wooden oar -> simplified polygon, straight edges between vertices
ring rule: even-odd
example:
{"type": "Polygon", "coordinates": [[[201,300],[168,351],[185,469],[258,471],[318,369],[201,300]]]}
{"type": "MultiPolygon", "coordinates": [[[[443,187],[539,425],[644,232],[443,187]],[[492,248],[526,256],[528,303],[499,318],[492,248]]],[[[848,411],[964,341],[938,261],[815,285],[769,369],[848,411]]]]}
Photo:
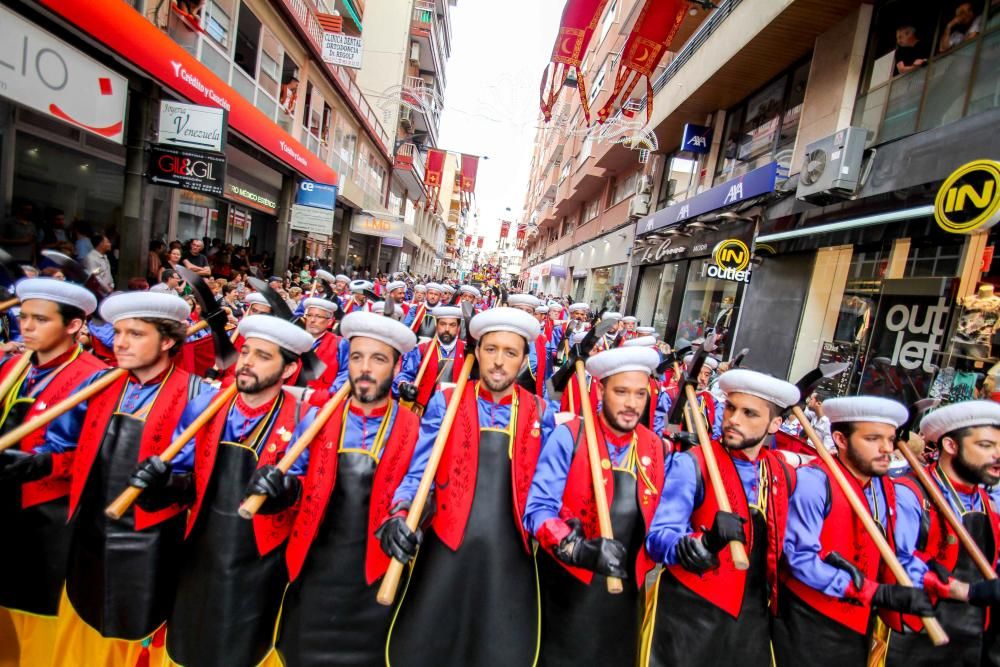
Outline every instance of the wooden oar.
{"type": "Polygon", "coordinates": [[[897,441],[897,448],[909,464],[911,469],[929,496],[933,503],[957,536],[959,541],[986,580],[997,579],[997,573],[978,546],[941,492],[939,487],[932,479],[913,453],[901,441],[897,441]]]}
{"type": "MultiPolygon", "coordinates": [[[[598,447],[593,408],[590,400],[582,400],[582,412],[587,444],[587,451],[595,499],[600,535],[603,539],[614,540],[613,531],[601,466],[601,458],[598,447]]],[[[585,366],[583,360],[577,360],[575,364],[575,376],[581,396],[588,395],[586,383],[585,366]]],[[[619,577],[606,577],[607,589],[610,594],[620,594],[623,590],[623,583],[619,577]]]]}
{"type": "MultiPolygon", "coordinates": [[[[311,424],[289,448],[277,464],[277,468],[286,474],[291,467],[322,429],[349,394],[351,390],[350,382],[346,382],[332,398],[327,401],[320,410],[311,424]]],[[[266,495],[259,494],[250,496],[241,503],[238,512],[243,519],[252,519],[267,499],[266,495]]]]}
{"type": "MultiPolygon", "coordinates": [[[[426,503],[455,418],[457,414],[475,359],[474,354],[467,354],[457,382],[450,400],[417,490],[408,512],[406,523],[410,531],[416,532],[426,503]]],[[[380,604],[388,606],[393,604],[404,566],[400,561],[393,559],[390,563],[377,593],[377,600],[380,604]]]]}
{"type": "Polygon", "coordinates": [[[31,355],[31,351],[25,350],[6,376],[0,384],[0,401],[4,400],[15,384],[19,381],[20,377],[24,374],[30,365],[31,355]]]}
{"type": "MultiPolygon", "coordinates": [[[[846,478],[843,472],[830,453],[823,444],[822,440],[815,431],[811,423],[800,406],[794,406],[791,411],[798,421],[844,495],[878,550],[881,557],[900,585],[913,587],[912,581],[898,560],[895,553],[871,515],[867,506],[862,503],[846,478]]],[[[922,621],[929,637],[935,646],[940,646],[948,643],[949,639],[943,628],[935,617],[922,617],[922,621]]]]}
{"type": "MultiPolygon", "coordinates": [[[[197,418],[174,439],[171,443],[158,457],[167,464],[176,457],[187,443],[223,408],[233,399],[237,392],[237,385],[235,381],[220,392],[197,418]]],[[[128,509],[142,493],[144,489],[129,485],[106,509],[104,514],[111,519],[120,519],[128,509]]]]}

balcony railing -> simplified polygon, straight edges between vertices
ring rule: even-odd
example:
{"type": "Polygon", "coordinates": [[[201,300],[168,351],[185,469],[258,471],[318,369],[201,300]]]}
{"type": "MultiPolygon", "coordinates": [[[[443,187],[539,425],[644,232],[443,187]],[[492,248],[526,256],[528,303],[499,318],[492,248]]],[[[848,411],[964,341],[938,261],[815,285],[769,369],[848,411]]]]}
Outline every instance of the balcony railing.
{"type": "Polygon", "coordinates": [[[396,153],[395,160],[395,166],[399,168],[412,170],[415,176],[423,183],[425,168],[423,159],[419,151],[415,145],[411,143],[403,143],[399,147],[396,153]]]}

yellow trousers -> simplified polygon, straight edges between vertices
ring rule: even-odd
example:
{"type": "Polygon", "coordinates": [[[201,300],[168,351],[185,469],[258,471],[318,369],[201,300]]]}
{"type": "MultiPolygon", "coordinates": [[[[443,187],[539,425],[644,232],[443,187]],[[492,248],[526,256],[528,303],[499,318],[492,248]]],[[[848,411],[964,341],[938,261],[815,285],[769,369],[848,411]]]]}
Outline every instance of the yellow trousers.
{"type": "Polygon", "coordinates": [[[91,627],[78,615],[64,590],[61,597],[57,620],[52,667],[153,667],[163,662],[164,653],[162,628],[147,639],[131,641],[105,637],[91,627]]]}
{"type": "Polygon", "coordinates": [[[30,667],[47,666],[52,663],[56,633],[57,617],[35,615],[25,612],[0,608],[0,667],[30,667]]]}

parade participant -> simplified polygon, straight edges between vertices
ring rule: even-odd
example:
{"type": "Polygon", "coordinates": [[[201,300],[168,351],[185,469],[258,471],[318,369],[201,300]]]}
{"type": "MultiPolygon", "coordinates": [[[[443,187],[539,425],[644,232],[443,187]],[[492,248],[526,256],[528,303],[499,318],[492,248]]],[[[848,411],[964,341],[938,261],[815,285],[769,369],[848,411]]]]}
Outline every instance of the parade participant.
{"type": "Polygon", "coordinates": [[[412,298],[410,304],[411,308],[425,302],[427,289],[425,285],[419,283],[412,286],[412,298]]]}
{"type": "MultiPolygon", "coordinates": [[[[538,335],[538,324],[531,315],[502,306],[475,316],[470,323],[470,334],[478,341],[475,352],[481,380],[467,383],[436,474],[435,513],[394,618],[387,645],[387,663],[395,667],[410,665],[474,665],[481,667],[535,664],[539,627],[536,574],[522,515],[541,445],[553,427],[553,415],[542,400],[516,385],[516,377],[527,356],[527,348],[538,335]]],[[[394,504],[380,532],[383,549],[399,560],[412,559],[422,538],[408,529],[405,516],[418,486],[452,394],[450,390],[434,395],[423,417],[420,437],[409,471],[392,499],[394,504]]]]}
{"type": "Polygon", "coordinates": [[[605,352],[587,359],[588,372],[597,379],[602,406],[595,424],[614,539],[600,538],[594,491],[583,424],[578,418],[556,428],[543,447],[526,504],[524,524],[546,554],[537,554],[542,606],[541,664],[574,666],[583,664],[636,665],[646,576],[654,565],[644,547],[645,536],[657,506],[664,470],[664,450],[660,439],[640,423],[640,414],[648,400],[649,377],[658,363],[658,356],[650,350],[636,347],[605,352]],[[623,594],[609,596],[606,585],[607,575],[625,579],[623,594]]]}
{"type": "MultiPolygon", "coordinates": [[[[54,453],[41,450],[47,428],[41,428],[23,439],[17,447],[0,452],[0,520],[4,527],[6,548],[0,549],[0,567],[5,574],[0,579],[0,644],[18,647],[21,665],[49,665],[53,652],[59,600],[64,581],[71,533],[66,522],[73,452],[54,453]]],[[[18,282],[14,290],[20,301],[19,324],[29,362],[25,367],[22,354],[8,359],[0,369],[0,381],[10,380],[14,383],[0,404],[0,434],[6,433],[68,397],[88,376],[107,367],[97,358],[81,349],[75,339],[97,304],[94,295],[79,285],[51,278],[27,278],[18,282]]]]}
{"type": "MultiPolygon", "coordinates": [[[[572,322],[576,322],[575,327],[586,327],[589,323],[589,308],[588,304],[581,302],[571,304],[568,308],[570,319],[563,322],[561,327],[556,327],[553,333],[553,337],[552,344],[557,351],[557,355],[556,359],[557,363],[564,363],[568,357],[570,343],[567,339],[570,328],[572,322]]],[[[581,329],[574,329],[578,331],[581,329]]]]}
{"type": "Polygon", "coordinates": [[[344,300],[343,309],[345,314],[353,312],[361,311],[372,312],[372,305],[365,292],[373,290],[373,284],[365,280],[355,280],[350,283],[350,297],[344,300]]]}
{"type": "Polygon", "coordinates": [[[635,316],[626,316],[622,318],[622,321],[623,340],[629,340],[638,336],[636,329],[638,320],[635,316]]]}
{"type": "MultiPolygon", "coordinates": [[[[59,454],[74,451],[68,511],[73,529],[64,594],[60,603],[55,663],[98,665],[134,664],[142,648],[142,640],[155,632],[165,621],[173,597],[185,521],[183,505],[156,503],[152,495],[143,497],[138,507],[119,521],[108,520],[104,508],[118,495],[139,460],[163,452],[187,402],[208,385],[173,364],[184,343],[189,306],[178,296],[164,293],[130,292],[111,295],[100,306],[101,317],[115,327],[114,351],[120,367],[130,372],[96,396],[75,406],[50,424],[39,450],[59,454]]],[[[103,375],[100,371],[82,384],[78,391],[103,375]]],[[[183,495],[185,487],[174,490],[183,495]]]]}
{"type": "MultiPolygon", "coordinates": [[[[290,533],[292,510],[301,490],[297,476],[302,472],[298,460],[281,482],[280,494],[274,491],[272,468],[288,446],[312,421],[316,412],[281,385],[297,372],[299,357],[309,351],[314,341],[307,332],[278,317],[258,315],[245,318],[238,327],[245,340],[237,362],[236,381],[238,393],[169,464],[155,456],[145,459],[133,473],[128,484],[156,492],[177,484],[177,475],[193,475],[194,494],[187,520],[187,540],[174,600],[167,624],[166,650],[170,660],[187,667],[229,665],[236,667],[258,665],[271,650],[274,627],[287,580],[281,546],[290,533]],[[240,518],[236,511],[245,495],[272,495],[251,522],[240,518]]],[[[175,430],[174,438],[189,426],[210,404],[216,393],[208,390],[187,405],[175,430]]]]}
{"type": "Polygon", "coordinates": [[[377,604],[373,583],[384,574],[390,558],[382,552],[375,530],[388,512],[392,494],[407,469],[419,432],[419,418],[392,400],[390,389],[398,357],[413,350],[417,337],[402,324],[374,314],[358,312],[346,316],[340,328],[350,347],[348,363],[352,397],[331,418],[308,451],[301,505],[294,524],[286,556],[291,583],[284,600],[276,647],[284,665],[373,665],[384,661],[385,643],[393,608],[377,604]]]}
{"type": "Polygon", "coordinates": [[[404,315],[408,314],[410,305],[405,303],[406,285],[405,281],[398,280],[387,283],[385,290],[387,296],[385,300],[392,300],[402,311],[404,315]]]}
{"type": "Polygon", "coordinates": [[[753,667],[770,667],[769,612],[778,602],[778,564],[781,559],[790,490],[794,488],[794,472],[763,444],[782,425],[782,412],[799,400],[799,390],[792,384],[754,371],[738,370],[722,378],[727,394],[722,438],[711,443],[732,512],[721,512],[702,446],[673,455],[662,482],[663,494],[648,532],[646,546],[652,559],[665,565],[656,585],[653,616],[644,634],[646,665],[727,665],[753,667]],[[746,571],[737,570],[727,544],[736,540],[746,545],[750,566],[746,571]]]}
{"type": "Polygon", "coordinates": [[[471,285],[463,285],[458,289],[461,296],[461,301],[469,303],[476,309],[476,312],[480,312],[478,305],[482,298],[482,294],[479,289],[471,285]]]}
{"type": "Polygon", "coordinates": [[[435,324],[432,312],[437,306],[442,305],[442,288],[439,284],[431,282],[426,284],[426,297],[418,306],[416,301],[404,318],[403,323],[409,327],[421,338],[430,338],[434,336],[435,324]]]}
{"type": "MultiPolygon", "coordinates": [[[[705,357],[704,363],[699,372],[696,391],[699,407],[705,419],[709,433],[713,439],[720,439],[722,435],[725,402],[717,399],[709,389],[712,373],[719,368],[719,360],[710,355],[705,357]]],[[[677,383],[677,377],[672,377],[666,390],[661,393],[657,408],[659,415],[656,422],[657,428],[666,427],[666,416],[670,413],[673,403],[682,389],[677,383]]],[[[685,367],[690,367],[695,354],[691,353],[684,357],[685,367]]],[[[662,430],[656,431],[662,435],[662,430]]],[[[668,372],[668,377],[673,374],[668,372]]],[[[693,427],[688,430],[693,432],[693,427]]]]}
{"type": "Polygon", "coordinates": [[[336,274],[333,286],[333,291],[334,297],[340,301],[342,306],[345,306],[350,296],[349,286],[351,282],[350,277],[344,274],[336,274]]]}
{"type": "MultiPolygon", "coordinates": [[[[656,374],[655,366],[648,379],[648,400],[643,409],[640,422],[647,428],[651,430],[657,435],[662,435],[668,413],[662,413],[657,410],[662,392],[660,379],[656,374]]],[[[648,348],[657,353],[657,367],[661,360],[661,356],[656,347],[656,339],[650,336],[644,336],[627,340],[623,343],[622,348],[648,348]]]]}
{"type": "Polygon", "coordinates": [[[439,306],[432,311],[436,321],[436,335],[434,339],[422,343],[403,356],[400,371],[393,383],[396,394],[401,398],[423,408],[427,406],[432,396],[438,389],[441,382],[456,382],[460,373],[462,360],[465,354],[465,341],[459,338],[462,315],[461,308],[449,306],[439,306]],[[427,354],[431,355],[418,386],[416,380],[427,354]]]}
{"type": "Polygon", "coordinates": [[[622,326],[621,321],[622,317],[621,313],[614,311],[609,311],[601,314],[601,321],[609,321],[615,324],[605,332],[604,336],[599,339],[595,346],[595,352],[611,349],[619,342],[618,334],[622,326]]]}
{"type": "Polygon", "coordinates": [[[446,282],[440,284],[441,288],[442,298],[442,302],[446,305],[451,305],[453,301],[454,296],[456,292],[456,288],[450,284],[446,282]]]}
{"type": "MultiPolygon", "coordinates": [[[[266,298],[260,292],[252,292],[243,297],[243,302],[246,307],[245,316],[260,314],[271,314],[271,307],[266,298]]],[[[238,350],[240,346],[236,346],[238,350]]]]}
{"type": "Polygon", "coordinates": [[[338,309],[336,304],[329,300],[311,296],[303,301],[305,308],[303,321],[307,332],[313,337],[312,350],[325,367],[321,375],[307,383],[310,387],[320,390],[329,390],[346,362],[347,349],[343,339],[330,331],[335,322],[334,317],[338,309]]]}
{"type": "MultiPolygon", "coordinates": [[[[529,346],[528,362],[518,375],[518,382],[520,386],[544,399],[548,398],[547,382],[551,377],[553,372],[550,360],[554,351],[550,346],[541,329],[538,336],[529,346]]],[[[540,301],[535,297],[529,294],[510,294],[507,299],[510,307],[521,310],[534,316],[536,307],[540,307],[540,301]]]]}
{"type": "Polygon", "coordinates": [[[658,334],[655,327],[649,326],[637,326],[635,329],[637,336],[653,336],[658,338],[658,334]]]}
{"type": "MultiPolygon", "coordinates": [[[[934,648],[917,617],[882,613],[892,630],[888,643],[887,666],[958,665],[978,666],[983,653],[987,616],[986,607],[1000,603],[1000,588],[997,583],[984,581],[984,577],[920,482],[912,474],[896,480],[897,517],[894,532],[898,557],[914,583],[938,598],[947,598],[938,605],[936,614],[950,639],[947,645],[934,648]],[[959,600],[972,600],[973,606],[959,600]]],[[[995,571],[997,563],[1000,516],[987,489],[1000,482],[1000,405],[992,401],[965,401],[936,409],[921,420],[920,431],[924,439],[938,444],[939,459],[925,470],[995,571]]]]}
{"type": "MultiPolygon", "coordinates": [[[[773,648],[777,667],[809,665],[864,665],[869,652],[872,607],[928,616],[934,611],[927,593],[921,589],[879,582],[882,557],[825,464],[818,462],[798,469],[797,484],[790,501],[782,576],[781,604],[773,624],[773,648]]],[[[894,401],[880,397],[859,396],[831,399],[825,403],[838,452],[835,461],[892,546],[896,513],[894,485],[886,478],[898,428],[909,416],[905,407],[894,401]]],[[[723,380],[740,371],[735,370],[723,375],[723,380]]]]}

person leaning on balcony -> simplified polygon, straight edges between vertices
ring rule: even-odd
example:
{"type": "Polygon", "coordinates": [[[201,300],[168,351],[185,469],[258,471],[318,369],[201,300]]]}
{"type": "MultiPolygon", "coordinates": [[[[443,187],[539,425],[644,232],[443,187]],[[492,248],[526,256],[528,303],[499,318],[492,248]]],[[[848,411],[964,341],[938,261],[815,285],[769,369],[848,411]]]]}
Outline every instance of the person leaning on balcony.
{"type": "Polygon", "coordinates": [[[916,28],[908,23],[903,23],[896,30],[895,68],[896,74],[901,75],[926,65],[928,56],[928,49],[925,43],[918,38],[916,28]]]}
{"type": "Polygon", "coordinates": [[[976,12],[973,2],[960,2],[955,8],[954,16],[944,27],[939,45],[939,52],[943,53],[977,36],[981,31],[981,15],[976,12]]]}

